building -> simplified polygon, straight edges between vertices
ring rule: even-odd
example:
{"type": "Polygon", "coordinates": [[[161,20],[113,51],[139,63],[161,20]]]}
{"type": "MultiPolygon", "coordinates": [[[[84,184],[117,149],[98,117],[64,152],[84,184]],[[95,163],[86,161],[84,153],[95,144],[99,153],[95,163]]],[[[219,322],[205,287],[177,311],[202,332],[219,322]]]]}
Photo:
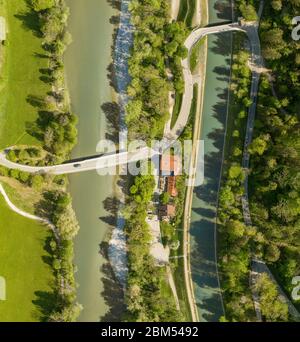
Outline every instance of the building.
{"type": "Polygon", "coordinates": [[[180,175],[182,171],[181,164],[181,159],[180,157],[176,155],[165,154],[161,157],[160,166],[161,176],[175,176],[180,175]]]}
{"type": "Polygon", "coordinates": [[[162,220],[166,221],[170,221],[170,219],[175,217],[176,215],[176,206],[171,204],[167,204],[169,205],[164,205],[160,207],[160,211],[159,213],[162,220]]]}
{"type": "Polygon", "coordinates": [[[6,23],[5,18],[0,16],[0,42],[5,41],[6,39],[6,23]]]}
{"type": "Polygon", "coordinates": [[[171,197],[176,197],[178,196],[178,192],[176,186],[176,177],[174,176],[170,176],[166,178],[167,187],[167,191],[171,197]]]}

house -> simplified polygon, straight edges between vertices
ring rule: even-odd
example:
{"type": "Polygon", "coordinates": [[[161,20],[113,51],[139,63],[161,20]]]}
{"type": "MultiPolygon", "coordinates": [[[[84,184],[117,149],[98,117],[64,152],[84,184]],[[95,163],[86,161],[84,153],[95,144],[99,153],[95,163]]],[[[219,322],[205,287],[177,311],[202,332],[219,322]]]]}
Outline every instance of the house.
{"type": "Polygon", "coordinates": [[[176,215],[176,206],[171,204],[167,204],[169,205],[164,205],[160,207],[160,218],[161,216],[162,220],[168,221],[171,219],[169,218],[174,218],[176,215]]]}
{"type": "Polygon", "coordinates": [[[176,177],[174,176],[169,176],[169,178],[168,176],[166,180],[167,186],[167,191],[171,197],[176,197],[178,196],[178,192],[176,186],[176,177]]]}
{"type": "Polygon", "coordinates": [[[6,23],[5,18],[0,16],[0,42],[2,42],[6,40],[6,23]]]}
{"type": "Polygon", "coordinates": [[[165,154],[161,157],[160,166],[160,171],[162,176],[175,176],[180,175],[182,171],[181,164],[181,159],[180,157],[176,155],[165,154]]]}

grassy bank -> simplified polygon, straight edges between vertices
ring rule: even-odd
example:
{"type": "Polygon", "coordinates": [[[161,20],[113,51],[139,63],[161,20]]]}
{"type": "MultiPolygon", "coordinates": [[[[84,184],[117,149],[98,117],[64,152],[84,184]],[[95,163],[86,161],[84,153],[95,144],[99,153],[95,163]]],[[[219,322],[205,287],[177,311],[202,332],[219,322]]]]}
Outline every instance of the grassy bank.
{"type": "Polygon", "coordinates": [[[193,19],[195,15],[196,3],[199,0],[181,0],[180,5],[178,16],[178,20],[183,22],[185,23],[187,27],[191,28],[193,25],[193,19]]]}
{"type": "MultiPolygon", "coordinates": [[[[172,268],[174,276],[177,291],[180,302],[180,307],[186,321],[192,321],[192,319],[190,307],[186,288],[184,270],[184,260],[182,257],[185,251],[184,244],[185,243],[183,230],[184,228],[184,210],[186,199],[186,191],[187,189],[185,183],[186,178],[182,176],[178,178],[177,183],[178,197],[176,201],[177,214],[174,221],[175,228],[175,232],[173,238],[174,241],[180,241],[180,246],[177,250],[173,250],[171,256],[175,259],[172,259],[172,268]]],[[[197,104],[199,100],[198,93],[199,95],[199,88],[196,83],[193,88],[193,93],[194,95],[191,107],[189,122],[181,138],[183,140],[188,140],[193,139],[193,133],[195,120],[197,113],[197,104]]]]}
{"type": "Polygon", "coordinates": [[[51,260],[49,254],[44,248],[46,241],[52,237],[52,233],[45,227],[40,224],[22,217],[12,212],[7,206],[2,197],[0,197],[1,226],[0,243],[0,275],[6,279],[7,291],[7,301],[0,301],[0,321],[26,321],[26,322],[42,320],[44,314],[43,310],[51,309],[53,304],[53,286],[55,279],[53,275],[52,268],[48,264],[48,260],[51,260]]]}
{"type": "MultiPolygon", "coordinates": [[[[51,164],[60,159],[65,161],[76,141],[76,118],[70,111],[66,98],[64,82],[63,54],[70,38],[66,31],[66,21],[68,17],[68,11],[63,0],[52,2],[38,2],[23,0],[2,0],[0,4],[0,14],[5,16],[8,28],[8,36],[4,50],[4,57],[0,83],[1,87],[0,104],[0,148],[16,145],[22,146],[16,156],[15,152],[8,154],[17,162],[28,164],[36,163],[51,164]],[[48,154],[51,158],[42,158],[48,154]],[[32,145],[40,147],[32,149],[32,145]]],[[[73,321],[78,314],[79,306],[73,304],[75,297],[75,288],[73,264],[73,247],[72,240],[78,229],[76,218],[71,206],[71,200],[66,191],[66,179],[37,175],[29,175],[23,172],[1,168],[1,181],[6,182],[6,188],[13,202],[22,209],[48,219],[56,226],[58,233],[50,239],[51,233],[47,227],[42,227],[45,235],[36,236],[39,225],[25,220],[8,210],[1,218],[1,226],[0,250],[9,255],[10,262],[2,266],[10,280],[7,291],[12,293],[17,290],[35,306],[35,311],[27,305],[17,305],[12,295],[7,299],[3,312],[11,321],[30,320],[73,321]],[[20,273],[13,284],[14,266],[20,264],[20,255],[15,250],[22,251],[22,269],[28,273],[27,278],[20,273]],[[23,286],[17,279],[34,279],[37,271],[39,276],[39,281],[32,281],[32,286],[23,286]],[[49,275],[46,270],[51,272],[53,292],[46,293],[44,283],[49,284],[49,275]],[[24,243],[22,235],[27,226],[28,248],[24,243]],[[49,255],[44,256],[40,251],[47,250],[49,255]],[[35,290],[36,299],[32,297],[33,285],[35,290]],[[10,234],[4,232],[8,227],[10,234]]]]}
{"type": "Polygon", "coordinates": [[[27,132],[30,127],[30,123],[36,121],[39,116],[39,108],[30,104],[30,98],[35,97],[43,97],[51,90],[51,86],[41,80],[41,75],[40,70],[48,68],[48,59],[43,57],[45,52],[42,48],[42,39],[35,33],[37,18],[32,15],[26,0],[15,0],[1,1],[1,12],[5,15],[9,32],[7,36],[7,40],[5,49],[5,62],[2,69],[0,79],[0,149],[17,144],[29,144],[41,145],[38,140],[27,132]]]}

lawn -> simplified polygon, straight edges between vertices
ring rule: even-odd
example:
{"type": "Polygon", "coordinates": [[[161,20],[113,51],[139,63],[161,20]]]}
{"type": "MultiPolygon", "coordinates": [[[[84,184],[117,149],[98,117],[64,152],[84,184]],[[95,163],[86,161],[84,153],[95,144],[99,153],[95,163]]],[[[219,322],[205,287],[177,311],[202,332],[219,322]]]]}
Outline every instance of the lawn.
{"type": "MultiPolygon", "coordinates": [[[[41,47],[42,40],[34,33],[36,20],[30,13],[25,0],[0,0],[0,14],[6,18],[8,29],[8,34],[5,46],[1,46],[2,62],[0,76],[0,149],[17,144],[33,144],[40,145],[39,141],[28,134],[26,130],[29,124],[35,122],[38,116],[38,109],[28,102],[28,96],[44,97],[51,90],[49,84],[44,83],[41,79],[41,69],[47,68],[48,59],[40,57],[44,53],[41,47]]],[[[22,217],[12,212],[6,205],[2,197],[0,197],[0,276],[5,277],[7,284],[7,300],[0,303],[0,321],[40,321],[42,314],[40,307],[47,311],[52,302],[51,289],[54,278],[51,268],[46,262],[50,260],[49,256],[44,247],[52,233],[40,224],[22,217]]]]}
{"type": "Polygon", "coordinates": [[[51,90],[50,85],[41,80],[41,71],[48,67],[48,58],[43,57],[44,51],[41,46],[42,41],[35,32],[37,20],[29,11],[26,0],[0,0],[0,15],[5,15],[8,28],[8,39],[4,48],[5,60],[0,76],[0,149],[17,144],[40,144],[40,142],[27,133],[28,126],[36,120],[38,116],[38,108],[32,106],[28,101],[28,96],[40,97],[45,98],[45,95],[51,90]]]}
{"type": "Polygon", "coordinates": [[[51,304],[51,287],[55,281],[51,268],[46,262],[50,257],[44,247],[46,240],[51,237],[52,233],[45,227],[36,222],[24,218],[12,212],[7,206],[2,197],[0,197],[0,276],[4,277],[6,281],[7,301],[0,301],[0,322],[11,321],[24,322],[41,320],[42,312],[40,309],[40,305],[46,310],[51,304]]]}

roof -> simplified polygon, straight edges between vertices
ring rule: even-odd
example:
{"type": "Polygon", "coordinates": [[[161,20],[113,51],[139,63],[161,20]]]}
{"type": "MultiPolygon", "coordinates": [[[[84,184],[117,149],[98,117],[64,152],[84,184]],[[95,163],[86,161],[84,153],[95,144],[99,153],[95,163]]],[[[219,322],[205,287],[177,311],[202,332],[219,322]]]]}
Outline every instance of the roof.
{"type": "Polygon", "coordinates": [[[6,39],[6,23],[5,18],[0,16],[0,41],[5,41],[6,39]]]}
{"type": "Polygon", "coordinates": [[[181,159],[179,156],[175,155],[166,154],[161,157],[161,173],[164,175],[180,175],[181,173],[181,159]]]}
{"type": "Polygon", "coordinates": [[[174,205],[169,204],[169,205],[162,206],[161,209],[161,213],[165,216],[171,217],[175,217],[176,213],[176,206],[174,205]]]}
{"type": "Polygon", "coordinates": [[[167,192],[168,192],[170,196],[175,197],[179,196],[178,195],[178,192],[176,186],[176,177],[174,176],[169,176],[167,179],[167,192]]]}

